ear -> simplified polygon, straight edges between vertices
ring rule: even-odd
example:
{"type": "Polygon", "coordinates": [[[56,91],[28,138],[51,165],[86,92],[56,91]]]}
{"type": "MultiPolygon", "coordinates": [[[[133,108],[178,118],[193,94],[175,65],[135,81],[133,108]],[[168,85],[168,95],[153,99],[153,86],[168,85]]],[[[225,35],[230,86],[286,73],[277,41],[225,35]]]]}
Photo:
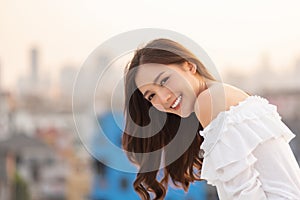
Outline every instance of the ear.
{"type": "Polygon", "coordinates": [[[197,65],[191,62],[185,62],[183,65],[185,71],[189,71],[193,73],[191,74],[195,74],[197,71],[197,65]]]}

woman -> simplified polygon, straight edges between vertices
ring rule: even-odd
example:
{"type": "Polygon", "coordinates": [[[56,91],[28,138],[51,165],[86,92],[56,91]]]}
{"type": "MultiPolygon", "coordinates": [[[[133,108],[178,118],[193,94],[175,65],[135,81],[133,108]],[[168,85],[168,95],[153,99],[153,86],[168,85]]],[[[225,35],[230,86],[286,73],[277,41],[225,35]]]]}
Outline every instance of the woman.
{"type": "Polygon", "coordinates": [[[149,199],[154,192],[156,199],[163,199],[170,179],[175,185],[187,191],[191,182],[199,180],[207,180],[208,184],[216,186],[220,199],[300,199],[300,175],[299,166],[288,143],[295,136],[281,120],[275,106],[271,104],[264,98],[256,95],[251,97],[245,92],[233,86],[217,81],[194,55],[183,46],[173,41],[166,39],[158,39],[152,41],[142,48],[136,50],[133,58],[127,67],[125,82],[125,114],[126,124],[123,136],[123,147],[130,161],[139,166],[139,172],[134,183],[134,188],[142,199],[149,199]],[[168,146],[177,135],[181,135],[181,139],[185,145],[186,138],[193,138],[185,150],[179,142],[170,148],[168,146]],[[163,176],[160,181],[157,177],[162,162],[165,166],[163,176]],[[167,160],[179,151],[183,152],[171,162],[167,160]],[[159,148],[165,150],[151,155],[148,152],[158,152],[159,148]]]}

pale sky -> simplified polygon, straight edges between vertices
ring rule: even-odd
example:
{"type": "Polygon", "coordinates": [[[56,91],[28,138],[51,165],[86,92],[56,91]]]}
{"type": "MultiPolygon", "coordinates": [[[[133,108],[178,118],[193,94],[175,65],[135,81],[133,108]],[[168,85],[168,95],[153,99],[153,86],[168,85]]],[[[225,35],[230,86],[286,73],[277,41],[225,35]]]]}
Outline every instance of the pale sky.
{"type": "Polygon", "coordinates": [[[2,84],[6,87],[12,87],[19,77],[26,74],[30,64],[30,50],[32,46],[38,46],[40,55],[39,60],[41,71],[49,74],[53,77],[57,76],[60,68],[66,65],[80,66],[92,51],[104,41],[120,33],[140,28],[159,28],[168,29],[183,34],[197,42],[208,54],[220,70],[224,70],[230,67],[246,70],[251,70],[259,66],[262,54],[268,54],[273,67],[279,69],[293,66],[295,59],[300,58],[300,0],[254,0],[248,1],[234,0],[218,1],[196,0],[192,1],[172,0],[132,0],[124,1],[109,0],[105,1],[99,0],[31,0],[22,1],[10,0],[0,0],[0,59],[2,84]]]}

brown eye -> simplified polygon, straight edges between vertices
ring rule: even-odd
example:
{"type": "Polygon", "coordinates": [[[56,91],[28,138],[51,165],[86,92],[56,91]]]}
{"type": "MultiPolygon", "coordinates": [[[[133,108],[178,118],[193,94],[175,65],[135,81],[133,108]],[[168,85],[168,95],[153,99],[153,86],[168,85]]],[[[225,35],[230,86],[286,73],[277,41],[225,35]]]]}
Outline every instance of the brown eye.
{"type": "Polygon", "coordinates": [[[160,83],[161,86],[163,86],[169,78],[170,77],[165,77],[167,78],[162,79],[160,83]]]}
{"type": "Polygon", "coordinates": [[[148,98],[149,101],[151,101],[155,94],[150,94],[148,98]]]}

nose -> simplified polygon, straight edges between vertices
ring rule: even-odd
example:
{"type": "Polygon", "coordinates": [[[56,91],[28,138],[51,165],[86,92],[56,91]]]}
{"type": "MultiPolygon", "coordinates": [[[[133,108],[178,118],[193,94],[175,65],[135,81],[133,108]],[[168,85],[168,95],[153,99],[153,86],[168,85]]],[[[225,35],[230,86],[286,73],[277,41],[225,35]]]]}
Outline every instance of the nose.
{"type": "Polygon", "coordinates": [[[157,94],[159,98],[159,100],[161,104],[164,108],[167,108],[170,103],[171,97],[171,92],[167,90],[169,89],[166,88],[161,88],[158,92],[157,90],[157,94]]]}

